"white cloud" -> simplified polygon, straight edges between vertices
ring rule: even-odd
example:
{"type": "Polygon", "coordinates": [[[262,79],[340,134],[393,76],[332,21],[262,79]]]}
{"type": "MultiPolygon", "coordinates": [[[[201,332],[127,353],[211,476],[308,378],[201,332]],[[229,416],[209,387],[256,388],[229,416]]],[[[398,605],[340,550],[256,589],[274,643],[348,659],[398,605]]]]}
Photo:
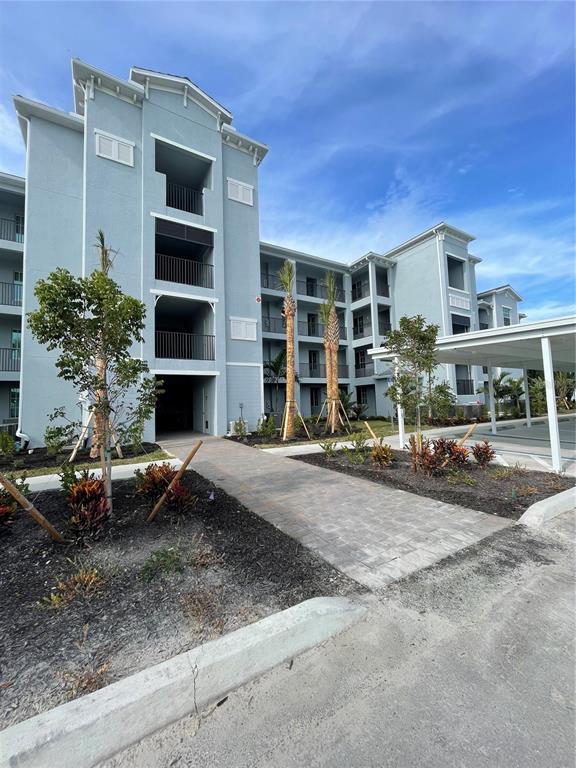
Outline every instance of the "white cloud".
{"type": "Polygon", "coordinates": [[[520,309],[528,316],[524,322],[534,322],[545,319],[572,316],[576,315],[576,303],[567,304],[551,301],[546,301],[541,303],[528,303],[520,309]]]}

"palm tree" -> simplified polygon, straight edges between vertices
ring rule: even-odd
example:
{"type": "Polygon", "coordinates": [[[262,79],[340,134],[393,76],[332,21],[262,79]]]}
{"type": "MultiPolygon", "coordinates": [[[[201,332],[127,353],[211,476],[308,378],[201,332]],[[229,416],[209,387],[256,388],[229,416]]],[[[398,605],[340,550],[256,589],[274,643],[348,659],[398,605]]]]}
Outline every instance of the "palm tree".
{"type": "Polygon", "coordinates": [[[296,311],[296,303],[293,295],[294,275],[294,264],[290,260],[285,260],[279,273],[279,279],[285,294],[283,304],[283,314],[286,324],[286,397],[282,436],[284,440],[294,437],[295,373],[295,355],[294,326],[296,311]]]}
{"type": "Polygon", "coordinates": [[[508,394],[513,404],[513,412],[519,417],[521,413],[521,409],[520,402],[525,393],[524,392],[523,379],[521,378],[516,379],[510,378],[507,384],[508,388],[508,394]]]}
{"type": "Polygon", "coordinates": [[[556,397],[559,405],[567,410],[571,408],[570,402],[574,395],[576,384],[574,374],[562,371],[559,371],[555,373],[555,387],[556,397]]]}
{"type": "Polygon", "coordinates": [[[503,370],[492,382],[494,395],[496,406],[497,416],[500,410],[500,403],[506,398],[510,396],[510,388],[509,384],[506,380],[509,376],[509,372],[503,370]]]}
{"type": "Polygon", "coordinates": [[[264,377],[266,382],[275,386],[275,403],[273,409],[276,413],[278,412],[279,396],[280,380],[286,377],[286,349],[282,349],[273,359],[264,363],[264,377]]]}
{"type": "Polygon", "coordinates": [[[321,310],[324,327],[324,342],[326,358],[327,386],[327,426],[333,434],[336,430],[336,426],[340,404],[340,399],[338,375],[338,353],[340,341],[340,331],[338,317],[335,306],[337,291],[336,279],[334,272],[327,272],[325,285],[326,289],[326,298],[321,310]]]}

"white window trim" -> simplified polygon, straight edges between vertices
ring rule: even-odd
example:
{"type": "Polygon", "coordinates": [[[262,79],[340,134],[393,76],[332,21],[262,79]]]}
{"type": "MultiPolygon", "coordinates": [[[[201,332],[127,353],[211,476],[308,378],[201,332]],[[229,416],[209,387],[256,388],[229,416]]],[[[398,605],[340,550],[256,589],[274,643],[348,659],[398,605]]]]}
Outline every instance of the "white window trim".
{"type": "Polygon", "coordinates": [[[152,132],[149,135],[154,139],[166,144],[170,145],[194,155],[202,159],[208,160],[213,163],[217,163],[217,158],[213,156],[204,153],[198,150],[193,149],[187,146],[152,132]]]}
{"type": "Polygon", "coordinates": [[[234,202],[238,202],[242,204],[247,206],[254,207],[254,185],[249,184],[247,183],[231,177],[227,177],[227,198],[234,202]],[[251,198],[251,202],[247,202],[241,199],[236,198],[230,196],[230,183],[237,184],[242,190],[242,188],[250,190],[251,198]]]}
{"type": "Polygon", "coordinates": [[[215,233],[219,230],[212,227],[197,223],[195,221],[174,217],[161,213],[151,211],[150,214],[153,218],[158,218],[169,221],[177,223],[182,224],[189,227],[201,229],[215,233]]]}
{"type": "MultiPolygon", "coordinates": [[[[467,263],[468,259],[448,252],[446,252],[446,274],[448,286],[449,290],[451,290],[470,295],[470,290],[466,286],[463,290],[454,286],[450,285],[449,271],[448,264],[448,258],[450,258],[461,262],[463,265],[467,263]]],[[[464,268],[464,281],[465,287],[468,283],[467,272],[464,268]]]]}
{"type": "Polygon", "coordinates": [[[135,143],[131,141],[102,130],[96,128],[94,129],[95,139],[95,150],[98,157],[122,164],[129,167],[134,167],[134,151],[135,143]],[[119,156],[115,157],[111,157],[99,151],[99,136],[124,145],[131,149],[131,161],[129,162],[122,160],[119,156]]]}

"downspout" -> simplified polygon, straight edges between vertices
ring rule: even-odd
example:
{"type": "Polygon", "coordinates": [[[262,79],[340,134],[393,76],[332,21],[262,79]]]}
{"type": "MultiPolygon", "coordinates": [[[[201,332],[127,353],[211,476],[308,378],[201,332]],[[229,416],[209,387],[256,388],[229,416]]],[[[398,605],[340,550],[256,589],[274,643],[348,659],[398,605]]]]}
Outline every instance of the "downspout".
{"type": "MultiPolygon", "coordinates": [[[[29,219],[28,214],[28,198],[27,189],[29,166],[29,146],[31,130],[30,121],[28,118],[18,115],[19,119],[24,120],[27,126],[26,156],[25,171],[24,231],[23,265],[22,266],[23,276],[22,293],[23,301],[22,306],[24,311],[24,302],[26,283],[26,270],[24,266],[26,258],[27,231],[29,219]]],[[[31,440],[30,436],[22,430],[22,362],[19,383],[19,404],[18,425],[16,431],[16,437],[21,439],[21,451],[26,451],[31,440]]],[[[21,348],[20,352],[22,361],[23,357],[24,341],[24,334],[21,334],[21,348]]],[[[23,324],[25,315],[23,310],[22,317],[21,328],[23,324]]]]}

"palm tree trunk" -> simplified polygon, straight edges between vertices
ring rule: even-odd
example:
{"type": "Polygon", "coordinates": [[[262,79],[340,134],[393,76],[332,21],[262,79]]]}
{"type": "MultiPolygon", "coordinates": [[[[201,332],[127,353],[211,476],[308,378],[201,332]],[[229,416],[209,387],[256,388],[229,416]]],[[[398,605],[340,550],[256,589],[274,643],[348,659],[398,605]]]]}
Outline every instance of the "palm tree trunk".
{"type": "Polygon", "coordinates": [[[291,312],[285,315],[286,323],[287,347],[286,372],[286,403],[288,404],[286,416],[285,439],[294,438],[294,410],[295,388],[295,377],[294,362],[295,358],[294,339],[294,316],[291,312]]]}

